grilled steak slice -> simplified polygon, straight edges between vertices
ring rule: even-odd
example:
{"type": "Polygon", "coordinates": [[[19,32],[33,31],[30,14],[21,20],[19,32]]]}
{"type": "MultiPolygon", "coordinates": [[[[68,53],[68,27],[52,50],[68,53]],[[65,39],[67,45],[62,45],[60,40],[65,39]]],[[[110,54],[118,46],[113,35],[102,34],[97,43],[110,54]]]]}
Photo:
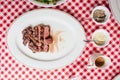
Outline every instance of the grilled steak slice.
{"type": "Polygon", "coordinates": [[[45,25],[44,30],[44,52],[50,51],[49,50],[49,44],[48,40],[45,39],[50,36],[50,26],[49,25],[45,25]]]}
{"type": "Polygon", "coordinates": [[[32,51],[34,53],[38,51],[37,46],[32,42],[31,41],[28,45],[28,49],[29,47],[32,51]]]}
{"type": "Polygon", "coordinates": [[[54,41],[53,40],[51,36],[47,36],[49,37],[45,38],[45,42],[46,44],[50,44],[54,41]]]}
{"type": "Polygon", "coordinates": [[[48,44],[44,44],[44,52],[48,52],[49,50],[49,45],[48,44]]]}
{"type": "Polygon", "coordinates": [[[49,25],[45,25],[44,30],[44,38],[48,38],[46,37],[50,36],[50,26],[49,25]]]}
{"type": "Polygon", "coordinates": [[[29,26],[27,28],[22,31],[23,37],[23,44],[25,45],[30,42],[30,39],[29,39],[27,34],[32,34],[32,28],[33,27],[29,26]]]}

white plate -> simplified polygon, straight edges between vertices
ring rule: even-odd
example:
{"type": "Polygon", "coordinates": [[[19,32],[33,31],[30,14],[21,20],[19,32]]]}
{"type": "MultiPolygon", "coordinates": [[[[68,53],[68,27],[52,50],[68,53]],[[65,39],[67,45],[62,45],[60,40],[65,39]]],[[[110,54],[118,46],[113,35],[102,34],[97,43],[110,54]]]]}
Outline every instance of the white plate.
{"type": "Polygon", "coordinates": [[[45,69],[52,69],[64,66],[69,64],[74,61],[77,57],[79,57],[83,50],[85,46],[85,42],[82,40],[85,40],[85,33],[83,28],[79,22],[76,19],[69,15],[61,11],[53,9],[37,9],[39,10],[34,10],[26,13],[21,16],[14,21],[14,22],[11,26],[10,30],[8,31],[7,40],[8,47],[14,57],[18,60],[24,64],[25,64],[31,67],[45,69]],[[63,31],[61,34],[62,38],[63,36],[63,41],[61,42],[59,42],[59,48],[58,52],[57,50],[53,53],[47,52],[49,53],[32,53],[32,51],[27,48],[29,47],[24,46],[22,43],[22,35],[21,31],[26,27],[30,25],[37,25],[41,23],[48,24],[51,26],[52,26],[52,30],[55,32],[56,31],[63,31]]]}
{"type": "Polygon", "coordinates": [[[109,0],[109,3],[113,14],[115,18],[119,23],[120,25],[120,0],[109,0]]]}
{"type": "Polygon", "coordinates": [[[112,80],[120,80],[120,74],[119,74],[112,80]]]}
{"type": "Polygon", "coordinates": [[[58,1],[55,5],[51,3],[49,4],[47,4],[35,1],[36,0],[28,0],[31,2],[36,5],[43,7],[53,7],[61,4],[66,2],[66,0],[62,0],[58,1]]]}

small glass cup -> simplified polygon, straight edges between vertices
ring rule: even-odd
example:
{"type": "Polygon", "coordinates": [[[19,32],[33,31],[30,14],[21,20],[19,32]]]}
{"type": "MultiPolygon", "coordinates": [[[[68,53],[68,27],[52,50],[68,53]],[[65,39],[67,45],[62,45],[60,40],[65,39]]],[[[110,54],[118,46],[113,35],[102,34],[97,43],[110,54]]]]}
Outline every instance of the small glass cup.
{"type": "Polygon", "coordinates": [[[107,8],[104,6],[99,6],[95,7],[92,11],[91,17],[93,21],[97,24],[106,24],[106,21],[107,23],[110,17],[110,13],[108,9],[109,8],[107,8]],[[106,16],[104,21],[100,22],[97,22],[93,17],[94,11],[96,11],[97,10],[103,10],[104,11],[106,16]]]}
{"type": "Polygon", "coordinates": [[[89,65],[86,67],[90,69],[92,68],[99,68],[99,69],[104,69],[111,65],[111,61],[110,58],[104,55],[98,53],[94,53],[90,56],[89,65]],[[104,60],[104,63],[103,64],[101,64],[101,61],[98,61],[98,63],[96,64],[96,60],[98,59],[98,60],[101,60],[101,59],[104,60]],[[100,66],[96,65],[99,64],[100,66]],[[102,58],[100,59],[100,58],[102,58]],[[99,58],[99,59],[98,58],[99,58]]]}
{"type": "Polygon", "coordinates": [[[104,47],[108,45],[110,41],[110,36],[108,32],[106,30],[102,29],[99,29],[95,31],[92,35],[92,40],[94,41],[92,41],[95,46],[98,47],[104,47]],[[105,40],[104,44],[100,45],[99,45],[95,42],[94,37],[97,33],[100,33],[104,35],[106,39],[105,40]]]}

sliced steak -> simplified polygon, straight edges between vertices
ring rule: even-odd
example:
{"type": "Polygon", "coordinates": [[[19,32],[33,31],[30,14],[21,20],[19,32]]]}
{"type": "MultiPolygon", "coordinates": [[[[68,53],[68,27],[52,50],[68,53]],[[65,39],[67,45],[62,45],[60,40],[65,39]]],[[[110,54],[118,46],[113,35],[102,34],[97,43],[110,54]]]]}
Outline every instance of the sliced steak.
{"type": "Polygon", "coordinates": [[[49,43],[50,45],[53,41],[53,40],[50,34],[50,26],[48,25],[41,24],[34,27],[30,26],[29,26],[22,31],[23,37],[23,44],[26,46],[28,43],[28,48],[32,50],[33,53],[40,52],[48,52],[49,50],[49,43]]]}
{"type": "Polygon", "coordinates": [[[48,44],[44,44],[44,52],[48,52],[49,50],[49,45],[48,44]]]}

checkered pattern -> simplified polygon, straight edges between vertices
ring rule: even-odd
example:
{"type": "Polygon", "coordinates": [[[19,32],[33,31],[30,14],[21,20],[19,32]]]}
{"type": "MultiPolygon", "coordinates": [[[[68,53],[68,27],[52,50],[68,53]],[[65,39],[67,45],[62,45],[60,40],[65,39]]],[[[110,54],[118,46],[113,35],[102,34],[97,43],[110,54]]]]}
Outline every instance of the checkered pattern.
{"type": "Polygon", "coordinates": [[[79,76],[83,78],[83,80],[111,80],[119,71],[120,73],[120,41],[120,25],[116,22],[114,18],[111,13],[111,15],[110,20],[104,25],[98,25],[95,23],[90,19],[88,19],[92,10],[95,6],[102,5],[107,6],[105,7],[109,8],[108,1],[106,0],[68,0],[66,3],[59,6],[53,7],[55,8],[68,13],[75,17],[82,25],[84,28],[86,33],[87,39],[91,39],[91,36],[93,32],[97,29],[102,28],[108,31],[110,35],[111,39],[109,45],[104,48],[97,48],[91,43],[87,43],[86,47],[83,52],[81,56],[78,58],[72,63],[60,69],[53,70],[47,71],[42,70],[38,69],[30,68],[20,63],[12,56],[8,50],[6,42],[6,32],[10,27],[11,23],[18,17],[24,13],[31,10],[39,8],[41,8],[31,3],[27,0],[0,0],[0,80],[64,80],[69,79],[74,76],[79,76]],[[93,52],[98,52],[102,53],[107,56],[111,59],[112,63],[107,69],[87,69],[86,67],[88,64],[90,54],[95,53],[93,52]]]}

